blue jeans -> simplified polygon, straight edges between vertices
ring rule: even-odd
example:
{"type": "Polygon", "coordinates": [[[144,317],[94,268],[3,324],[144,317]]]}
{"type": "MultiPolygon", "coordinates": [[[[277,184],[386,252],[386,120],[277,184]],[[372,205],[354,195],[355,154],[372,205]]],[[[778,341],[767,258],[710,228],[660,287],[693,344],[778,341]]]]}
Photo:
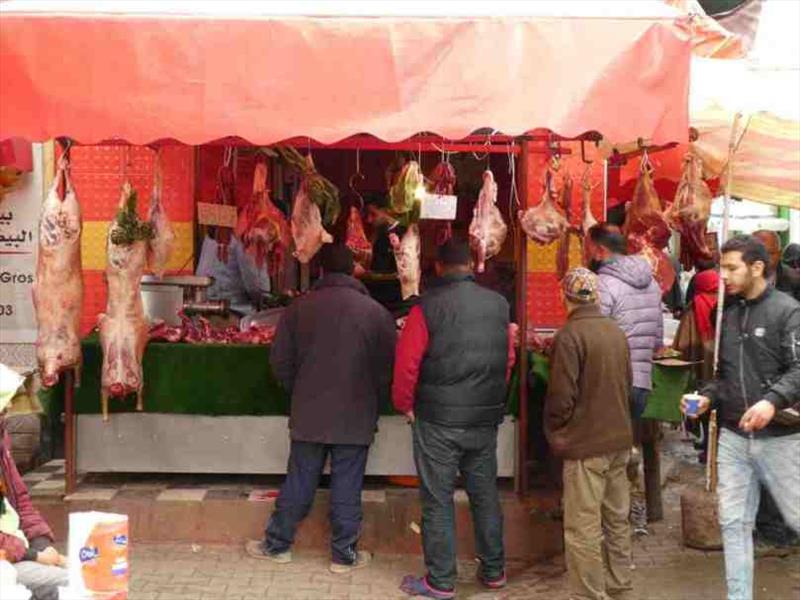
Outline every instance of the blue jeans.
{"type": "Polygon", "coordinates": [[[800,434],[778,437],[753,439],[739,435],[727,429],[722,429],[719,440],[718,457],[719,479],[718,490],[720,522],[723,540],[727,586],[729,600],[751,600],[753,596],[753,533],[762,485],[766,486],[776,503],[787,525],[800,533],[800,438],[800,434]]]}
{"type": "Polygon", "coordinates": [[[327,456],[331,455],[330,509],[332,558],[334,563],[351,564],[356,560],[356,545],[360,535],[362,519],[361,496],[369,446],[359,445],[330,445],[292,440],[287,474],[266,530],[266,549],[272,553],[280,553],[289,550],[294,541],[297,526],[310,511],[327,456]]]}
{"type": "Polygon", "coordinates": [[[454,590],[456,575],[456,560],[454,494],[457,478],[460,471],[469,500],[473,522],[477,557],[480,562],[479,570],[482,577],[491,580],[499,578],[504,572],[503,521],[497,485],[497,426],[461,429],[441,426],[419,419],[413,425],[414,457],[420,483],[423,549],[429,584],[440,590],[454,590]]]}

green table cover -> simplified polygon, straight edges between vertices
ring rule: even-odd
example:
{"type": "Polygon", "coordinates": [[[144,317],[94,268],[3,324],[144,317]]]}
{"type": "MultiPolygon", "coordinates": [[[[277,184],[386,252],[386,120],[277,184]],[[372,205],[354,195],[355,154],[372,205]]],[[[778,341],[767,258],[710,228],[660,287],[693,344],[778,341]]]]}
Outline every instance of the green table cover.
{"type": "MultiPolygon", "coordinates": [[[[691,366],[667,366],[656,363],[653,369],[653,390],[648,399],[648,403],[643,418],[672,422],[680,422],[681,416],[679,408],[681,396],[687,392],[690,381],[691,371],[691,366]]],[[[549,360],[545,355],[534,352],[529,352],[528,364],[529,372],[532,376],[529,380],[531,387],[528,391],[528,397],[531,404],[531,410],[538,406],[543,405],[549,379],[549,360]]],[[[509,388],[508,405],[510,414],[517,415],[519,406],[519,380],[518,369],[515,369],[509,388]]]]}

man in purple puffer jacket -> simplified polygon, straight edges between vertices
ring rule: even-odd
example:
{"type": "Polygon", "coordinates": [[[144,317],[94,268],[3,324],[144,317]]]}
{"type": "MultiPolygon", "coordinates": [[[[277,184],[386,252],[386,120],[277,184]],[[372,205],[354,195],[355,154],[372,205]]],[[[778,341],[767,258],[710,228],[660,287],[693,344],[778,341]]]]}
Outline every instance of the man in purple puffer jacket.
{"type": "MultiPolygon", "coordinates": [[[[649,263],[641,256],[626,256],[626,240],[613,225],[599,224],[589,230],[590,255],[592,259],[591,268],[598,274],[600,307],[603,314],[616,320],[627,337],[631,357],[633,376],[633,387],[631,393],[631,410],[634,426],[634,436],[638,444],[638,426],[652,388],[652,362],[654,353],[663,346],[663,316],[661,304],[662,291],[653,276],[649,263]]],[[[641,479],[638,475],[638,451],[634,450],[630,470],[636,474],[632,479],[631,515],[634,532],[641,534],[647,533],[645,508],[641,479]]]]}

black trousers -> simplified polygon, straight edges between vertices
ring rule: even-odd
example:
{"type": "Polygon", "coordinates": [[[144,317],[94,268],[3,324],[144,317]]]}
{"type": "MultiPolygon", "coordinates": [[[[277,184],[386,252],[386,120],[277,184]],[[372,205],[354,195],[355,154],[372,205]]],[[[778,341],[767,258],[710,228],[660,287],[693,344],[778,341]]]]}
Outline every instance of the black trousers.
{"type": "Polygon", "coordinates": [[[362,516],[361,495],[369,446],[358,445],[328,445],[292,440],[287,474],[266,529],[266,547],[269,552],[276,553],[287,551],[293,544],[297,526],[307,515],[311,508],[327,456],[331,457],[330,512],[332,560],[341,564],[352,564],[356,558],[356,547],[361,531],[362,516]]]}

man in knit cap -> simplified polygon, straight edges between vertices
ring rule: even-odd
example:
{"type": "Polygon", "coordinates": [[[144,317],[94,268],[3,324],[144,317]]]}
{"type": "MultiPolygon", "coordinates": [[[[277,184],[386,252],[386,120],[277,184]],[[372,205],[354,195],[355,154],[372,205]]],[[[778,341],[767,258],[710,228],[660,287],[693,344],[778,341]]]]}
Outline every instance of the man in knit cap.
{"type": "Polygon", "coordinates": [[[625,334],[613,319],[603,316],[598,305],[598,280],[595,274],[584,268],[570,270],[562,282],[564,301],[569,314],[568,321],[555,338],[548,391],[545,402],[545,433],[554,454],[563,458],[564,516],[565,553],[573,599],[624,599],[632,590],[630,567],[629,485],[626,472],[632,441],[632,431],[629,400],[632,378],[630,354],[625,334]]]}

